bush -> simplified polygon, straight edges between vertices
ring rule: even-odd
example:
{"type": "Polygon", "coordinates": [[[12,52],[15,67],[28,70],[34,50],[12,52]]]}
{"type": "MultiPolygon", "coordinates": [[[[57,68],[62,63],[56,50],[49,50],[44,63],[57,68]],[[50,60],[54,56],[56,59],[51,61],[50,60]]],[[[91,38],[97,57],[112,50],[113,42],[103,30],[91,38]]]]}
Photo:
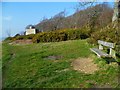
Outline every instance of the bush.
{"type": "Polygon", "coordinates": [[[31,39],[36,35],[34,34],[29,34],[31,35],[27,35],[26,34],[25,39],[31,39]]]}
{"type": "Polygon", "coordinates": [[[7,37],[7,39],[6,37],[4,41],[12,40],[14,38],[10,37],[7,37]]]}
{"type": "Polygon", "coordinates": [[[56,42],[70,40],[81,39],[85,39],[89,37],[89,32],[84,29],[67,29],[63,30],[60,30],[48,32],[44,32],[36,34],[34,38],[33,36],[33,39],[32,39],[34,43],[45,42],[56,42]]]}
{"type": "Polygon", "coordinates": [[[43,32],[35,34],[27,35],[16,35],[16,36],[11,38],[11,40],[14,40],[12,41],[16,40],[31,39],[33,39],[31,40],[35,43],[44,42],[56,42],[70,40],[81,39],[85,39],[89,37],[90,36],[90,32],[88,28],[82,28],[80,29],[69,29],[59,30],[47,32],[43,32]]]}
{"type": "Polygon", "coordinates": [[[120,30],[118,28],[119,25],[115,23],[112,23],[110,24],[104,28],[95,32],[91,34],[91,36],[88,40],[89,43],[93,44],[97,44],[97,41],[100,40],[106,41],[109,42],[115,43],[116,45],[115,49],[117,54],[120,55],[120,47],[119,49],[120,45],[120,30]]]}

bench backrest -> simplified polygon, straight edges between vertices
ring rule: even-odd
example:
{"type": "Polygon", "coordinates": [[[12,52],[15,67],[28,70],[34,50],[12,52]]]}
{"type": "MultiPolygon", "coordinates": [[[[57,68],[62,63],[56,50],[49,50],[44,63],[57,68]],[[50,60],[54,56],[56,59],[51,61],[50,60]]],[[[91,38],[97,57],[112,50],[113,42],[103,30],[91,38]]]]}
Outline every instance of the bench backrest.
{"type": "Polygon", "coordinates": [[[113,43],[107,42],[100,40],[98,40],[98,43],[102,45],[107,47],[114,48],[115,46],[115,44],[113,43]]]}

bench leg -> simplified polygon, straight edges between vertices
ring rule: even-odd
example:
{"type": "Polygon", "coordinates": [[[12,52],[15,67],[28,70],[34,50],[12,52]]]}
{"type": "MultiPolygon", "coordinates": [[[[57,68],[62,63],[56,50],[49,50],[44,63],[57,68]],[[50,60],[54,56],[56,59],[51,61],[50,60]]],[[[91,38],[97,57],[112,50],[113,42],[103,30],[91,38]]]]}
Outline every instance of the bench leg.
{"type": "Polygon", "coordinates": [[[110,50],[109,55],[113,56],[112,57],[116,58],[116,53],[111,47],[110,50]]]}

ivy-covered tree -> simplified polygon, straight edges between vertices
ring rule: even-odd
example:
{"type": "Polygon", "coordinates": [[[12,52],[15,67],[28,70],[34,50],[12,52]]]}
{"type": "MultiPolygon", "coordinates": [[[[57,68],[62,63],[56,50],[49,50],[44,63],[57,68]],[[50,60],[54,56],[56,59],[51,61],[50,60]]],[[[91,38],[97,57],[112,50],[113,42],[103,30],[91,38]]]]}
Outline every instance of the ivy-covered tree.
{"type": "Polygon", "coordinates": [[[113,22],[120,19],[120,0],[115,0],[114,7],[114,12],[112,20],[113,22]]]}

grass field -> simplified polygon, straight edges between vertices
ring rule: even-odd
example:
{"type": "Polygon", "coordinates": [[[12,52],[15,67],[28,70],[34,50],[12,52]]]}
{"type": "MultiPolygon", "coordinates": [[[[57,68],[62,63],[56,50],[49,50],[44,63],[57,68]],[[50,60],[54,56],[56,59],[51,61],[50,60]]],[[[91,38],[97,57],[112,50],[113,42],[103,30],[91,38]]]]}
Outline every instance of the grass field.
{"type": "Polygon", "coordinates": [[[95,55],[89,50],[90,46],[86,41],[87,40],[74,40],[72,41],[44,43],[35,44],[23,45],[10,45],[6,43],[3,43],[3,55],[2,59],[3,63],[3,88],[12,88],[10,87],[19,88],[93,88],[97,87],[98,88],[102,87],[104,88],[106,87],[117,88],[119,87],[118,76],[118,68],[117,63],[113,63],[107,64],[105,60],[101,59],[98,59],[96,55],[95,55]],[[85,58],[86,58],[90,57],[94,59],[94,63],[96,63],[100,69],[93,74],[86,74],[82,72],[74,70],[72,66],[71,65],[72,61],[80,57],[85,58]],[[46,57],[55,56],[61,57],[56,60],[53,60],[46,57]]]}

